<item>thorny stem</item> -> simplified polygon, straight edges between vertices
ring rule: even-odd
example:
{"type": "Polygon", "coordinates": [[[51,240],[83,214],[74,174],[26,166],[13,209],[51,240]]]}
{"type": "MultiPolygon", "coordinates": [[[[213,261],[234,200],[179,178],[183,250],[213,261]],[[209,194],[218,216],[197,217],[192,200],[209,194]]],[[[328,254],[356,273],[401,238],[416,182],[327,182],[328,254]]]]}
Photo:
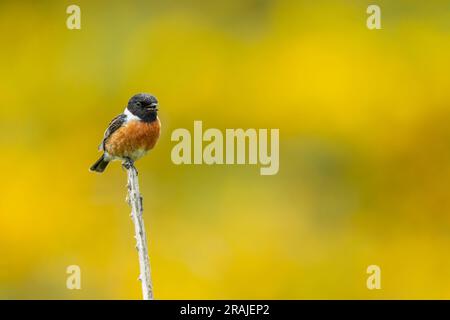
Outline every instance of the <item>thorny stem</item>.
{"type": "Polygon", "coordinates": [[[150,261],[149,260],[147,243],[144,223],[143,218],[143,207],[142,203],[143,199],[139,190],[138,173],[132,161],[126,161],[123,165],[127,171],[128,179],[128,185],[127,183],[128,192],[127,201],[131,207],[131,215],[135,228],[136,248],[138,252],[139,259],[140,273],[139,280],[141,281],[143,296],[143,300],[153,300],[153,287],[151,275],[150,261]]]}

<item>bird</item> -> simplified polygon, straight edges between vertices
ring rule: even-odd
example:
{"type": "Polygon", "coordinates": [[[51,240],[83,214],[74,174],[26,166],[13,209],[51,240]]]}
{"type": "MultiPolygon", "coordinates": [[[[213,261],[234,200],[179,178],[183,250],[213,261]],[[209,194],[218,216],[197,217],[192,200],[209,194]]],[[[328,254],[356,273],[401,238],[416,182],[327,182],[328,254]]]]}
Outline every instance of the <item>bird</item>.
{"type": "Polygon", "coordinates": [[[118,160],[123,161],[125,168],[129,168],[130,165],[134,165],[134,162],[144,156],[150,150],[154,148],[160,136],[161,124],[158,115],[158,101],[155,96],[145,93],[139,93],[134,95],[129,99],[128,104],[123,113],[112,119],[107,128],[104,134],[103,140],[99,146],[99,150],[103,152],[102,156],[90,167],[90,171],[100,173],[104,171],[109,163],[114,160],[118,160]]]}

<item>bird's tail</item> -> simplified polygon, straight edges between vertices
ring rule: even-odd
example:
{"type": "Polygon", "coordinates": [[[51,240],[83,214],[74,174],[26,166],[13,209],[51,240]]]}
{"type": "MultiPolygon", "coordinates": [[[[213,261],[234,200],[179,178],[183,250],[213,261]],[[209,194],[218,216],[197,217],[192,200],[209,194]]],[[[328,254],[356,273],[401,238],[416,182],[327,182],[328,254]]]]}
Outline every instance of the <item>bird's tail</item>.
{"type": "Polygon", "coordinates": [[[109,161],[105,159],[105,155],[104,154],[90,167],[90,171],[92,171],[99,172],[99,173],[103,172],[109,163],[109,161]]]}

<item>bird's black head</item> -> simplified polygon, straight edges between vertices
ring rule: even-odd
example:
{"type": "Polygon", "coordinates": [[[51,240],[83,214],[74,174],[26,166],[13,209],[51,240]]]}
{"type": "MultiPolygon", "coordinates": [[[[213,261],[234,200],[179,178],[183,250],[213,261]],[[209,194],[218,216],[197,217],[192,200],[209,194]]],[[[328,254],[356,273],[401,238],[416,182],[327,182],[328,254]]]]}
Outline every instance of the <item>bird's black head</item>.
{"type": "Polygon", "coordinates": [[[158,106],[158,102],[156,98],[152,95],[144,93],[140,93],[135,95],[129,100],[127,108],[132,114],[138,117],[144,121],[151,121],[155,120],[157,116],[158,106]]]}

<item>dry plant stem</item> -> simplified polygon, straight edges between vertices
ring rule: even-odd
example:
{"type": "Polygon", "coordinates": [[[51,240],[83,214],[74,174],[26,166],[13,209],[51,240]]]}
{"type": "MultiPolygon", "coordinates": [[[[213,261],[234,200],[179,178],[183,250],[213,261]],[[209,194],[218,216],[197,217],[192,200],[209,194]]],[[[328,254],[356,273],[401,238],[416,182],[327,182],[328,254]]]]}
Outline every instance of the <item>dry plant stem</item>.
{"type": "Polygon", "coordinates": [[[135,230],[136,247],[138,252],[139,259],[140,273],[139,280],[141,281],[143,296],[143,300],[153,300],[153,286],[151,276],[151,272],[145,229],[143,218],[143,211],[142,198],[139,189],[138,174],[133,162],[128,161],[123,164],[127,171],[128,179],[128,195],[127,200],[132,209],[131,216],[134,224],[135,230]]]}

